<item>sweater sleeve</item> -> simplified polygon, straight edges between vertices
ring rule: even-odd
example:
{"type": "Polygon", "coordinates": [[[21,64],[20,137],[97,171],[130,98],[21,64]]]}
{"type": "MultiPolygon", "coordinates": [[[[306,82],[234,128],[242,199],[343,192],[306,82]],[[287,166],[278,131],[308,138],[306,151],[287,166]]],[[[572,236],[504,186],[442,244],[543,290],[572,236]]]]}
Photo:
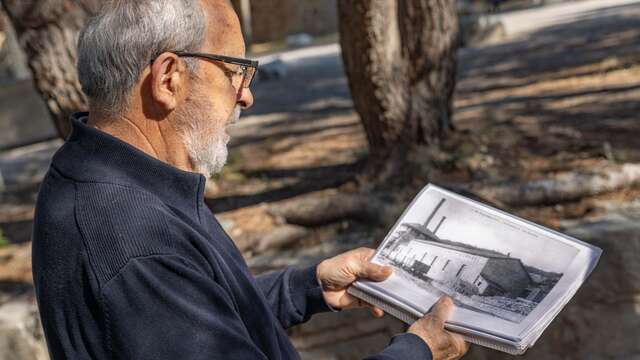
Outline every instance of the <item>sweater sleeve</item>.
{"type": "Polygon", "coordinates": [[[222,355],[226,359],[266,359],[265,354],[252,343],[250,335],[240,319],[233,302],[225,290],[210,277],[183,258],[176,255],[154,255],[130,260],[126,266],[103,287],[102,291],[107,321],[107,345],[114,359],[180,359],[184,360],[209,359],[222,355]]]}
{"type": "Polygon", "coordinates": [[[321,289],[316,276],[316,266],[312,266],[307,268],[287,268],[283,270],[270,272],[256,277],[258,285],[267,299],[274,313],[279,320],[281,324],[285,329],[304,322],[308,320],[313,314],[330,310],[324,300],[321,289]]]}
{"type": "MultiPolygon", "coordinates": [[[[305,269],[289,268],[264,274],[257,277],[258,284],[264,293],[281,323],[286,328],[303,322],[309,319],[314,313],[331,310],[325,302],[316,275],[316,265],[305,269]]],[[[386,348],[379,354],[367,357],[363,360],[432,360],[432,354],[427,344],[415,334],[405,333],[394,337],[386,348]]]]}
{"type": "Polygon", "coordinates": [[[409,333],[405,333],[396,336],[392,339],[390,344],[379,354],[367,357],[363,360],[402,360],[406,359],[417,360],[432,360],[432,353],[426,342],[416,335],[409,333]]]}

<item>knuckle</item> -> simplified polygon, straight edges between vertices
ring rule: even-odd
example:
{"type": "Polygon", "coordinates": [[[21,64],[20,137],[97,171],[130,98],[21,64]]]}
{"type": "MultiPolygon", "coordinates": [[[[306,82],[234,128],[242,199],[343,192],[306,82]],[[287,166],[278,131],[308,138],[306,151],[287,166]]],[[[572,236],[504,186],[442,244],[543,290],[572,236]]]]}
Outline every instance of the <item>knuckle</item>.
{"type": "Polygon", "coordinates": [[[368,259],[369,258],[373,255],[375,251],[373,249],[366,247],[360,247],[356,249],[355,253],[360,257],[364,259],[368,259]]]}
{"type": "Polygon", "coordinates": [[[362,264],[355,258],[349,258],[345,259],[345,265],[347,269],[349,269],[350,272],[355,275],[361,275],[364,269],[363,268],[362,264]]]}
{"type": "Polygon", "coordinates": [[[352,252],[359,255],[362,254],[363,254],[367,252],[367,248],[365,247],[360,247],[358,248],[357,248],[352,252]]]}
{"type": "Polygon", "coordinates": [[[346,258],[346,263],[350,266],[359,268],[361,264],[357,257],[349,256],[351,257],[346,258]]]}

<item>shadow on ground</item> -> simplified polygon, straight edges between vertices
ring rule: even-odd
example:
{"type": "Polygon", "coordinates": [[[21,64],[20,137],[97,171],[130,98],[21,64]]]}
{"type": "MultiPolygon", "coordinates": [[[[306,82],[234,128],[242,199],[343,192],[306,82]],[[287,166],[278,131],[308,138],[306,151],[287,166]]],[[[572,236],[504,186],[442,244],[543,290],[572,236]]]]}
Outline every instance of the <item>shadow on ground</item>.
{"type": "Polygon", "coordinates": [[[503,147],[512,151],[510,157],[523,159],[527,156],[550,156],[578,150],[585,152],[585,156],[609,156],[615,161],[640,161],[640,144],[637,140],[637,114],[640,109],[640,4],[631,4],[588,12],[574,21],[545,28],[515,41],[488,47],[462,50],[459,59],[459,80],[456,95],[456,122],[462,127],[478,131],[478,127],[490,128],[505,138],[512,138],[503,147]]]}

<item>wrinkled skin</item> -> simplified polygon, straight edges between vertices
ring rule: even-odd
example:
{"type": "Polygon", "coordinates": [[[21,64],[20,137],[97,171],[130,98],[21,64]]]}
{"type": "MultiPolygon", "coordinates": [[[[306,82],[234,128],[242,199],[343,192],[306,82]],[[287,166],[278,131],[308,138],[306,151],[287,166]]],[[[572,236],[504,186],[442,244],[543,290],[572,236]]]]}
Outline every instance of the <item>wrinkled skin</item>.
{"type": "MultiPolygon", "coordinates": [[[[317,277],[322,286],[324,299],[328,305],[335,309],[347,309],[359,307],[370,307],[374,316],[379,317],[385,315],[382,310],[355,297],[347,292],[348,287],[355,281],[359,279],[365,279],[375,281],[383,281],[392,274],[392,268],[369,262],[376,251],[369,248],[358,248],[323,261],[317,266],[317,277]]],[[[431,350],[434,360],[453,360],[461,358],[468,350],[469,346],[460,335],[452,333],[444,329],[444,323],[450,317],[454,307],[453,302],[449,297],[442,297],[434,306],[430,312],[415,322],[407,331],[416,335],[426,342],[431,350]]]]}

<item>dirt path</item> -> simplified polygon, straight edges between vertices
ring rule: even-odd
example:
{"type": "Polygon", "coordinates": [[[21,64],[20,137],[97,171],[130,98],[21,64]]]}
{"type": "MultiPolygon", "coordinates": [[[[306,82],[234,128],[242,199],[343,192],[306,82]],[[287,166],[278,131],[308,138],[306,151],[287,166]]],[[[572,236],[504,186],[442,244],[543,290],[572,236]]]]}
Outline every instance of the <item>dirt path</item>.
{"type": "MultiPolygon", "coordinates": [[[[465,49],[460,53],[461,70],[456,96],[456,123],[460,128],[470,131],[482,150],[471,178],[480,179],[490,177],[496,180],[522,180],[544,177],[553,172],[572,170],[589,170],[613,163],[640,162],[637,115],[640,108],[640,39],[640,4],[636,3],[592,11],[588,16],[579,17],[572,22],[544,28],[516,41],[499,45],[477,49],[465,49]]],[[[553,224],[557,218],[586,216],[594,207],[586,201],[582,203],[558,205],[555,209],[533,209],[525,214],[553,224]]],[[[626,189],[619,193],[607,195],[611,201],[623,202],[636,198],[637,189],[626,189]]]]}

